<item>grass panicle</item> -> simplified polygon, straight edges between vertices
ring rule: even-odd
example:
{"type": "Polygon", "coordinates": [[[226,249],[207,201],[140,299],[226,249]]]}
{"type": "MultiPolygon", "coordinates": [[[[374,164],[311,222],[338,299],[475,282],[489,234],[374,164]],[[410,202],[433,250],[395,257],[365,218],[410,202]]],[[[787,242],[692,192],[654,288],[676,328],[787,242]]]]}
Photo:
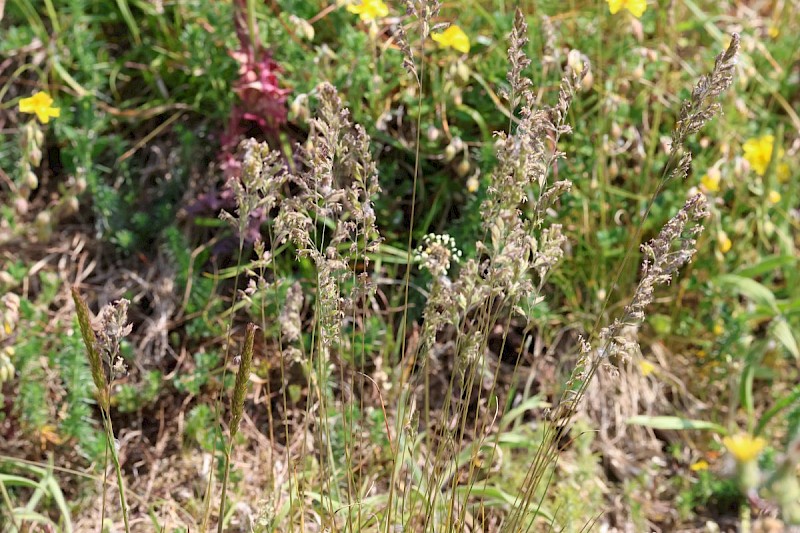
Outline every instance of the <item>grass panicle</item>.
{"type": "Polygon", "coordinates": [[[244,344],[241,354],[238,360],[239,366],[236,375],[233,394],[230,407],[229,438],[225,453],[225,461],[220,500],[218,524],[218,532],[222,533],[224,529],[225,508],[230,471],[231,454],[239,428],[244,410],[244,405],[251,373],[254,349],[255,333],[258,326],[249,322],[246,328],[244,344]]]}
{"type": "Polygon", "coordinates": [[[672,134],[672,144],[675,149],[683,146],[688,136],[698,132],[709,121],[720,112],[721,106],[718,98],[732,85],[740,44],[740,38],[738,34],[734,33],[727,49],[716,57],[714,66],[710,74],[702,76],[694,88],[690,97],[682,103],[678,119],[672,134]]]}
{"type": "MultiPolygon", "coordinates": [[[[115,468],[122,515],[126,532],[130,532],[129,513],[120,461],[111,421],[110,405],[111,395],[110,380],[120,369],[119,348],[122,338],[131,332],[133,326],[127,323],[127,309],[129,304],[128,300],[121,300],[103,308],[97,324],[101,328],[97,332],[92,328],[89,308],[74,286],[71,291],[76,310],[80,330],[84,343],[92,377],[97,390],[98,403],[100,407],[107,441],[107,451],[111,456],[115,468]]],[[[105,508],[105,476],[104,474],[103,509],[105,508]]]]}

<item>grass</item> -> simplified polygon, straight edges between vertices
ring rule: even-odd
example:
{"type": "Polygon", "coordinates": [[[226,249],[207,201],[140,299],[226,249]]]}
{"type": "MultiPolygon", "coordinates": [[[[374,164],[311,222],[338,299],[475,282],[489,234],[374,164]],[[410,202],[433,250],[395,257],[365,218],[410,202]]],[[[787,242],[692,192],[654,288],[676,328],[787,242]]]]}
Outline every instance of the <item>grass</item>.
{"type": "Polygon", "coordinates": [[[322,2],[174,2],[40,3],[12,0],[7,7],[0,106],[9,112],[3,131],[0,221],[2,432],[7,436],[0,460],[1,531],[20,531],[37,522],[57,530],[226,531],[586,531],[601,527],[682,530],[713,521],[722,529],[755,529],[766,512],[788,527],[798,521],[798,295],[797,81],[792,63],[797,37],[794,3],[650,3],[641,17],[597,3],[410,2],[372,20],[322,2]],[[50,93],[60,114],[45,124],[19,110],[21,101],[37,90],[50,93]],[[456,23],[470,40],[469,51],[439,38],[440,22],[456,23]]]}

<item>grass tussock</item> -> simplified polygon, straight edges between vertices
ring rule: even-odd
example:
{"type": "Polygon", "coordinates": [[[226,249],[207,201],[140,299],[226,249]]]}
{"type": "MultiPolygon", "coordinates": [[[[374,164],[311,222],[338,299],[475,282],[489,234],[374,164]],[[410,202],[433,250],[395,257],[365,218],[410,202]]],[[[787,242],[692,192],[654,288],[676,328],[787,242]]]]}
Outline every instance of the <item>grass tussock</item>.
{"type": "MultiPolygon", "coordinates": [[[[760,514],[789,527],[798,522],[798,390],[786,356],[798,357],[793,276],[797,248],[796,183],[789,181],[798,138],[785,130],[742,143],[743,156],[735,160],[722,113],[741,106],[755,40],[747,27],[716,30],[714,48],[722,48],[708,74],[696,76],[703,58],[655,43],[680,42],[681,28],[667,18],[699,7],[693,3],[653,13],[645,2],[608,2],[597,22],[577,12],[536,16],[542,31],[530,31],[531,12],[470,1],[472,28],[448,21],[453,7],[436,1],[409,0],[398,6],[363,0],[312,9],[317,3],[275,2],[271,8],[242,0],[202,7],[119,1],[109,19],[78,1],[69,11],[19,0],[11,6],[15,42],[52,31],[52,67],[74,98],[55,100],[44,92],[26,99],[11,81],[0,93],[20,94],[18,113],[38,117],[18,127],[20,144],[11,154],[21,170],[2,191],[14,204],[1,212],[0,245],[19,243],[19,262],[4,250],[0,286],[12,288],[0,300],[0,392],[9,407],[0,419],[9,444],[0,457],[0,533],[26,531],[35,522],[53,530],[471,532],[687,530],[698,520],[747,531],[765,526],[760,514]],[[98,54],[66,22],[110,39],[92,17],[127,33],[131,48],[109,75],[112,98],[134,103],[138,90],[155,105],[122,112],[98,97],[105,88],[84,66],[98,54]],[[760,262],[730,270],[730,253],[755,254],[728,237],[749,227],[780,243],[760,262]],[[161,118],[130,147],[116,125],[90,122],[97,106],[114,117],[161,118]],[[624,15],[636,54],[604,49],[603,36],[624,15]],[[759,218],[733,223],[743,191],[721,169],[749,182],[759,218]],[[112,162],[84,141],[106,127],[110,144],[128,148],[112,162]],[[142,174],[141,199],[126,179],[109,180],[104,174],[142,174]],[[757,392],[761,380],[776,384],[772,395],[757,392]],[[94,227],[65,247],[54,242],[94,227]],[[282,43],[271,50],[261,42],[267,33],[282,43]],[[97,292],[96,319],[84,297],[97,292]],[[209,110],[194,123],[183,115],[209,110]],[[58,275],[40,275],[51,261],[58,275]],[[150,38],[166,47],[141,48],[150,38]],[[58,171],[71,176],[54,186],[58,171]],[[211,25],[221,11],[227,23],[211,25]]],[[[791,123],[791,97],[772,92],[791,123]]],[[[10,62],[29,59],[19,45],[10,62]]]]}

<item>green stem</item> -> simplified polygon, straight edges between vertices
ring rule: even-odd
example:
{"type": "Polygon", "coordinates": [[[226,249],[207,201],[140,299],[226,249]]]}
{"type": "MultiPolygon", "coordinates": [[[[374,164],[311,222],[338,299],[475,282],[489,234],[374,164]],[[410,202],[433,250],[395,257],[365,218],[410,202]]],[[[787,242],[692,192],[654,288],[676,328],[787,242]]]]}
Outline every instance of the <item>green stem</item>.
{"type": "Polygon", "coordinates": [[[123,479],[112,427],[110,419],[110,413],[103,407],[102,412],[103,419],[108,445],[111,451],[111,455],[116,474],[118,489],[122,510],[124,525],[126,533],[130,533],[130,528],[128,515],[129,515],[128,507],[126,499],[123,479]]]}

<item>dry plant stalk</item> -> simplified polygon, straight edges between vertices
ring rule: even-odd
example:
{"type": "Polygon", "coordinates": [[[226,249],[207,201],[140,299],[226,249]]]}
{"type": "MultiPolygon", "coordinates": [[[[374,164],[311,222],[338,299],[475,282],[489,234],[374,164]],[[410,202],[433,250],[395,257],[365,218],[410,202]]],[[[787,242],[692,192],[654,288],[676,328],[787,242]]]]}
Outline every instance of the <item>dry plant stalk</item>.
{"type": "Polygon", "coordinates": [[[225,463],[219,510],[218,532],[222,533],[224,529],[224,515],[227,492],[227,487],[229,480],[231,456],[233,447],[242,417],[247,390],[247,384],[249,380],[251,371],[254,347],[255,332],[258,326],[249,322],[246,328],[244,345],[240,359],[235,381],[233,396],[231,402],[231,414],[228,445],[225,451],[225,463]]]}
{"type": "MultiPolygon", "coordinates": [[[[637,348],[637,344],[622,333],[624,328],[637,329],[645,317],[645,309],[652,302],[655,286],[670,283],[674,274],[694,257],[697,236],[703,231],[702,220],[708,215],[706,197],[699,194],[690,198],[683,207],[663,228],[657,237],[640,248],[645,256],[642,266],[642,274],[631,301],[624,309],[622,318],[615,319],[611,325],[602,329],[599,336],[603,346],[596,351],[587,340],[581,339],[580,356],[558,404],[548,415],[556,428],[546,435],[521,487],[522,500],[516,505],[508,524],[510,532],[519,526],[530,508],[533,496],[545,474],[546,467],[556,459],[558,436],[570,422],[583,398],[592,379],[601,364],[608,363],[618,364],[637,348]]],[[[734,34],[726,51],[717,56],[712,72],[700,79],[689,99],[683,102],[678,121],[673,132],[669,160],[674,161],[680,153],[680,159],[674,169],[661,180],[654,197],[668,180],[687,177],[691,163],[691,153],[683,153],[685,138],[699,130],[720,111],[719,96],[731,86],[739,45],[739,36],[734,34]]]]}
{"type": "MultiPolygon", "coordinates": [[[[97,391],[98,403],[101,409],[107,443],[107,451],[110,451],[116,472],[118,489],[124,524],[126,532],[130,532],[128,505],[125,494],[124,483],[110,416],[110,383],[123,367],[119,355],[120,341],[132,331],[132,325],[127,323],[127,310],[129,302],[123,299],[104,307],[100,312],[97,334],[92,327],[89,309],[74,286],[71,291],[76,308],[80,330],[87,352],[91,375],[97,391]]],[[[103,509],[105,509],[105,489],[103,495],[103,509]]],[[[104,488],[105,486],[105,473],[108,469],[104,469],[104,488]]]]}

